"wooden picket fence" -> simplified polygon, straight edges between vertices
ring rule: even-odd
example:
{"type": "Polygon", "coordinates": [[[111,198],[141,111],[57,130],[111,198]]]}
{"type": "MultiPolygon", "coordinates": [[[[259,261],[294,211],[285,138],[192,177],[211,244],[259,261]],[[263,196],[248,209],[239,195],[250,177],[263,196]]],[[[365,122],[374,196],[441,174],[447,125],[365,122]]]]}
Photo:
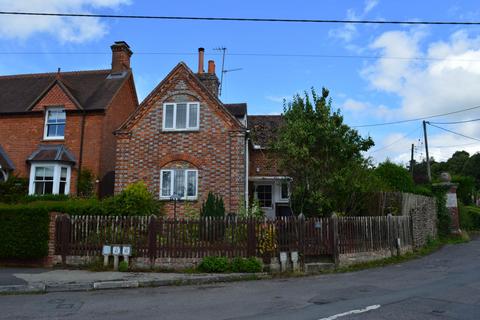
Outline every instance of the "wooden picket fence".
{"type": "Polygon", "coordinates": [[[339,254],[374,251],[392,248],[397,245],[407,246],[412,244],[411,219],[405,216],[391,217],[366,217],[314,218],[300,219],[292,217],[283,217],[275,220],[227,218],[205,218],[194,220],[177,220],[153,217],[87,216],[74,216],[62,215],[56,219],[56,238],[55,247],[57,255],[93,256],[101,254],[103,244],[131,244],[133,257],[162,258],[201,258],[207,256],[247,257],[251,256],[266,257],[277,256],[282,251],[298,251],[302,258],[315,257],[329,257],[336,258],[339,254]]]}

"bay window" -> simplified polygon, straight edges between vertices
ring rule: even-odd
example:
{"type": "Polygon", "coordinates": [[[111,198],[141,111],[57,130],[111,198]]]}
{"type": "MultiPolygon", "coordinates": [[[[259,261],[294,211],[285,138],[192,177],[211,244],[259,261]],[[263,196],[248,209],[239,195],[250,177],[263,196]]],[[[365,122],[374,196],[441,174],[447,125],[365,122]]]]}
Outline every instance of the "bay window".
{"type": "Polygon", "coordinates": [[[167,169],[161,170],[160,193],[160,199],[169,199],[174,196],[184,200],[194,200],[197,198],[198,180],[198,171],[191,169],[167,169]]]}
{"type": "Polygon", "coordinates": [[[195,130],[199,130],[199,112],[200,114],[199,105],[198,101],[193,103],[165,103],[163,106],[163,131],[180,131],[195,130]]]}
{"type": "Polygon", "coordinates": [[[29,193],[31,195],[60,194],[69,194],[70,188],[71,167],[65,164],[51,163],[32,163],[30,172],[29,193]]]}

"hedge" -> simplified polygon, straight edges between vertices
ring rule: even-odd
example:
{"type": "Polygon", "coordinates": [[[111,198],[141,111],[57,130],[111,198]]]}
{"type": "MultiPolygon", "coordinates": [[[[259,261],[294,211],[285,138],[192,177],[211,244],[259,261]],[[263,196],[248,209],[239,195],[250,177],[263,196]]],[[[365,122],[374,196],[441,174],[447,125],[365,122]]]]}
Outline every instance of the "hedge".
{"type": "Polygon", "coordinates": [[[466,206],[460,205],[459,210],[460,218],[459,216],[460,221],[460,225],[461,229],[466,230],[480,230],[480,208],[475,206],[466,206]]]}
{"type": "Polygon", "coordinates": [[[22,206],[17,205],[8,207],[5,206],[0,208],[0,259],[35,259],[47,256],[48,252],[49,224],[49,210],[44,207],[32,207],[24,205],[22,206]]]}

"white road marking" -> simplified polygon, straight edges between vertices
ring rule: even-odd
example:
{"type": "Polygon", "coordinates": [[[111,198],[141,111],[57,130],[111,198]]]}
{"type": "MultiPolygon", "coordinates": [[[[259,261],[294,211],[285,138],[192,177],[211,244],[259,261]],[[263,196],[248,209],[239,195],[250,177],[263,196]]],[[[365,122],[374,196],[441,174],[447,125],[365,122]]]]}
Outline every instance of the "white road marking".
{"type": "Polygon", "coordinates": [[[330,316],[330,317],[318,319],[321,320],[334,320],[348,315],[364,313],[369,311],[377,309],[381,307],[381,305],[372,305],[362,309],[353,310],[338,314],[330,316]]]}

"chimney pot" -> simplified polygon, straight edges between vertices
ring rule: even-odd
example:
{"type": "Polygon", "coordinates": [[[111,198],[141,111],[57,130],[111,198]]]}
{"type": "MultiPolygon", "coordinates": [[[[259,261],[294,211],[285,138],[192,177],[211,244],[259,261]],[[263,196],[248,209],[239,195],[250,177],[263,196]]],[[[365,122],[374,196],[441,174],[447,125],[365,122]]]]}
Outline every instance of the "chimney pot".
{"type": "Polygon", "coordinates": [[[200,74],[204,73],[204,48],[198,48],[198,74],[200,74]]]}
{"type": "Polygon", "coordinates": [[[117,41],[111,46],[112,54],[112,72],[117,72],[130,69],[130,59],[132,52],[128,44],[124,41],[117,41]]]}
{"type": "Polygon", "coordinates": [[[215,62],[213,60],[209,60],[208,63],[208,73],[211,74],[215,74],[215,62]]]}

